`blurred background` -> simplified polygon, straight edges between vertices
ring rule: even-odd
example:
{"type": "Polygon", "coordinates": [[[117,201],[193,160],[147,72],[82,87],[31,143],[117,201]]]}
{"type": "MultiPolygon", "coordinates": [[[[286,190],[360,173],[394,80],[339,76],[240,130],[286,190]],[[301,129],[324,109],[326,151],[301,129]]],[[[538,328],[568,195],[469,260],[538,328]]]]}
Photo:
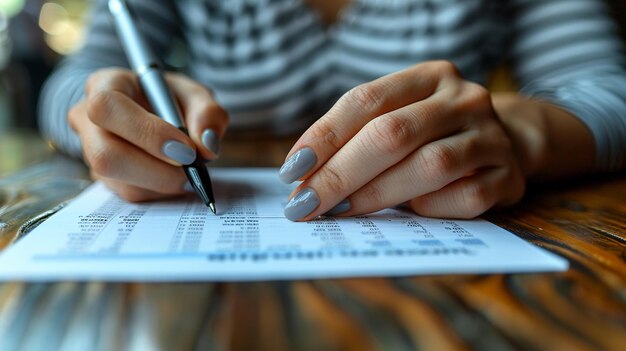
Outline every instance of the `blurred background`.
{"type": "MultiPolygon", "coordinates": [[[[36,106],[41,85],[56,64],[65,56],[79,48],[84,39],[85,27],[90,6],[94,0],[0,0],[0,134],[10,129],[37,129],[36,106]]],[[[614,16],[620,23],[622,29],[626,28],[626,0],[607,0],[611,6],[614,16]]],[[[560,1],[577,1],[575,0],[556,0],[560,1]]]]}
{"type": "Polygon", "coordinates": [[[0,131],[10,129],[37,129],[36,105],[41,85],[58,61],[78,48],[83,40],[87,14],[91,1],[87,0],[56,0],[52,1],[36,0],[0,0],[0,131]]]}

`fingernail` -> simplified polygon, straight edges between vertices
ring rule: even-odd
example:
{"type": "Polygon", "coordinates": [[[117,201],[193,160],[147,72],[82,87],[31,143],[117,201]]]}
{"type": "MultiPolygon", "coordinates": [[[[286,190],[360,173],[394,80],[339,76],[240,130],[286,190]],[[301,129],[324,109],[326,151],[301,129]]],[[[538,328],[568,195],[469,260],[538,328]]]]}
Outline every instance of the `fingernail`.
{"type": "Polygon", "coordinates": [[[279,178],[285,183],[292,183],[306,174],[316,163],[317,159],[313,149],[307,147],[302,149],[301,149],[294,154],[284,163],[279,172],[279,178]]]}
{"type": "Polygon", "coordinates": [[[189,192],[191,193],[195,192],[195,190],[189,181],[186,181],[184,185],[183,184],[183,189],[185,192],[189,192]]]}
{"type": "Polygon", "coordinates": [[[190,164],[195,161],[196,155],[195,150],[184,144],[180,142],[173,140],[169,140],[164,143],[162,149],[163,154],[169,158],[181,164],[186,165],[190,164]]]}
{"type": "Polygon", "coordinates": [[[201,137],[202,143],[206,149],[210,151],[216,155],[219,155],[220,149],[220,145],[219,140],[217,134],[214,130],[210,129],[205,129],[201,137]]]}
{"type": "Polygon", "coordinates": [[[330,216],[331,216],[340,214],[346,212],[351,209],[351,204],[349,200],[345,199],[342,201],[334,207],[324,214],[330,216]]]}
{"type": "Polygon", "coordinates": [[[318,196],[314,190],[310,188],[305,188],[296,194],[287,204],[284,209],[284,214],[287,219],[294,221],[305,217],[317,208],[320,202],[318,196]]]}

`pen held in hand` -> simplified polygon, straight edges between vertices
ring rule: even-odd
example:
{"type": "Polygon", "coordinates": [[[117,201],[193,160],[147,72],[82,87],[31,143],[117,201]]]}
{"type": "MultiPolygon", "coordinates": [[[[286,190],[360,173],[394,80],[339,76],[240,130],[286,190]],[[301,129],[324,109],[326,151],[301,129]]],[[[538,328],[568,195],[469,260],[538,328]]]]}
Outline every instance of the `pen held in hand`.
{"type": "MultiPolygon", "coordinates": [[[[152,107],[158,116],[187,134],[188,133],[182,121],[180,110],[173,97],[165,81],[158,61],[139,31],[135,23],[131,12],[125,0],[109,0],[108,5],[117,33],[130,65],[139,78],[140,84],[152,107]]],[[[188,165],[182,165],[188,179],[195,191],[215,215],[216,211],[215,201],[210,178],[208,171],[201,157],[197,153],[195,161],[188,165]]]]}

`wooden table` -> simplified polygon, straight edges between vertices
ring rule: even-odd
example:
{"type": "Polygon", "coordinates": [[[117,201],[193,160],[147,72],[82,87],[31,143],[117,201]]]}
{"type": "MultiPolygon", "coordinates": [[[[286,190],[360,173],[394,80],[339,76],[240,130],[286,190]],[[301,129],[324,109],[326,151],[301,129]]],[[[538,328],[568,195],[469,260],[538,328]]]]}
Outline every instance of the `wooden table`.
{"type": "MultiPolygon", "coordinates": [[[[618,175],[530,189],[524,201],[514,208],[488,213],[485,217],[525,239],[569,259],[571,267],[567,272],[534,274],[432,276],[402,278],[350,279],[239,283],[150,284],[93,282],[87,283],[63,282],[43,284],[5,283],[0,285],[0,350],[189,350],[193,349],[240,350],[263,349],[327,350],[342,349],[365,350],[446,350],[626,350],[626,176],[618,175]]],[[[0,136],[0,245],[4,246],[27,231],[19,230],[24,223],[36,224],[39,217],[76,194],[88,184],[86,169],[80,164],[57,155],[33,134],[12,132],[10,143],[6,133],[0,136]],[[14,149],[8,162],[7,144],[28,146],[14,149]]],[[[223,146],[223,158],[217,165],[278,165],[294,140],[230,139],[223,146]]]]}

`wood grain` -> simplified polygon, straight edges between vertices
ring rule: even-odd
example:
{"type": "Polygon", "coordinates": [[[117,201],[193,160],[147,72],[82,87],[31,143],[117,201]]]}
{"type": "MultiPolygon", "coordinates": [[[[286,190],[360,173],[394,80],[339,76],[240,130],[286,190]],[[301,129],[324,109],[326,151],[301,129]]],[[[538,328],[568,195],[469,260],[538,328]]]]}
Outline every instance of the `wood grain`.
{"type": "MultiPolygon", "coordinates": [[[[487,213],[487,219],[529,241],[569,259],[572,267],[565,273],[424,276],[420,277],[202,284],[70,283],[26,284],[18,282],[0,284],[0,350],[197,350],[377,350],[623,350],[626,340],[626,176],[615,175],[602,178],[578,180],[553,186],[532,186],[524,200],[516,206],[487,213]]],[[[39,164],[0,179],[0,228],[0,246],[8,245],[17,236],[20,224],[72,197],[88,184],[84,166],[63,158],[45,161],[48,155],[38,159],[39,164]],[[58,190],[45,192],[52,185],[58,190]]],[[[272,140],[240,137],[224,141],[222,158],[213,166],[275,166],[281,164],[294,139],[272,140]]]]}

